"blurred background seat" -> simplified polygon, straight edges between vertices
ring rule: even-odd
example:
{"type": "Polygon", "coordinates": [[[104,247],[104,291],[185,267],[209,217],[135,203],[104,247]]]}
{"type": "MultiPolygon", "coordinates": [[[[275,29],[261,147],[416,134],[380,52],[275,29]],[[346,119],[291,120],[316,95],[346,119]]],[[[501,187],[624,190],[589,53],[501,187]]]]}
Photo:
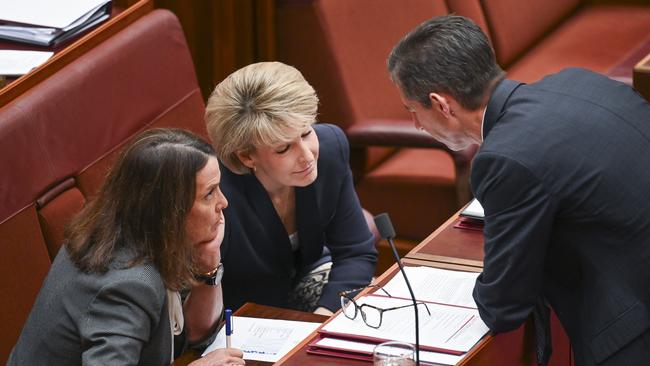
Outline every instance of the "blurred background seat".
{"type": "MultiPolygon", "coordinates": [[[[449,13],[444,1],[418,0],[401,1],[385,0],[339,0],[307,1],[279,0],[276,5],[277,59],[297,67],[315,88],[320,98],[319,121],[338,124],[346,132],[352,147],[351,161],[358,193],[363,207],[374,213],[389,212],[399,237],[398,243],[403,253],[429,234],[470,198],[467,175],[472,154],[467,152],[452,153],[425,133],[416,129],[386,71],[386,58],[395,43],[415,25],[433,16],[449,13]]],[[[392,258],[387,248],[380,245],[380,258],[392,258]]]]}

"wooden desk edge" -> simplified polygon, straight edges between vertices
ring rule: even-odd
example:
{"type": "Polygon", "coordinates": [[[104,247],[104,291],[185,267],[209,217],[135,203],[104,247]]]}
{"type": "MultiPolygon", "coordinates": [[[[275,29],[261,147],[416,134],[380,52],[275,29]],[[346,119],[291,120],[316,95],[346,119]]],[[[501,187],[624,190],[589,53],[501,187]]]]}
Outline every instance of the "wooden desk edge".
{"type": "Polygon", "coordinates": [[[43,81],[78,57],[92,48],[110,37],[152,10],[153,10],[153,0],[141,0],[131,6],[99,26],[51,57],[47,62],[10,83],[0,90],[0,107],[4,106],[39,83],[43,81]]]}
{"type": "Polygon", "coordinates": [[[650,53],[647,55],[640,61],[634,66],[634,72],[645,73],[650,73],[650,53]]]}

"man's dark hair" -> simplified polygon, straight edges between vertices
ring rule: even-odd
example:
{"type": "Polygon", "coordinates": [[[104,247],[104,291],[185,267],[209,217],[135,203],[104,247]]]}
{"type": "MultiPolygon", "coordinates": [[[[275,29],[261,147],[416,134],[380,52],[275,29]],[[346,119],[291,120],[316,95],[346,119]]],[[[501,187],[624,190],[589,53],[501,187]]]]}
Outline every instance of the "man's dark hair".
{"type": "Polygon", "coordinates": [[[125,249],[133,255],[127,267],[145,261],[155,265],[168,289],[181,290],[193,283],[194,249],[187,241],[186,229],[186,219],[195,201],[197,174],[216,153],[210,145],[192,133],[176,129],[152,129],[138,135],[119,157],[98,194],[75,218],[66,231],[66,247],[73,262],[83,271],[93,273],[107,272],[119,249],[125,249]]]}
{"type": "Polygon", "coordinates": [[[497,79],[503,78],[505,74],[496,62],[494,52],[486,36],[478,26],[468,18],[454,15],[446,15],[433,18],[419,25],[399,41],[390,54],[388,60],[388,69],[392,79],[400,88],[406,98],[417,101],[426,107],[431,108],[431,102],[428,96],[431,92],[443,92],[453,96],[464,108],[475,110],[481,106],[489,88],[494,85],[497,79]]]}

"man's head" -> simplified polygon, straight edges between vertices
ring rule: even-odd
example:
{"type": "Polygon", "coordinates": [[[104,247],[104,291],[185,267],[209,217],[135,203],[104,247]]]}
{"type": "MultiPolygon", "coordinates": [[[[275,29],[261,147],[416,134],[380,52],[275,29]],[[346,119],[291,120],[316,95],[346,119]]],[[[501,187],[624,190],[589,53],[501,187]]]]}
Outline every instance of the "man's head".
{"type": "Polygon", "coordinates": [[[504,72],[496,62],[494,52],[487,38],[480,28],[468,18],[452,15],[447,15],[434,18],[422,23],[400,40],[388,57],[388,69],[392,79],[397,85],[406,108],[414,115],[415,123],[454,150],[463,148],[464,143],[458,141],[470,126],[470,121],[474,124],[475,116],[482,114],[482,110],[496,81],[504,77],[504,72]],[[448,136],[456,132],[457,136],[448,136]]]}
{"type": "Polygon", "coordinates": [[[419,101],[424,107],[431,107],[429,93],[433,92],[450,94],[466,109],[475,110],[482,106],[487,91],[495,79],[502,77],[504,73],[496,62],[494,52],[486,36],[478,26],[468,18],[452,15],[446,15],[433,18],[421,24],[401,39],[393,49],[388,59],[388,68],[392,78],[408,99],[419,101]]]}

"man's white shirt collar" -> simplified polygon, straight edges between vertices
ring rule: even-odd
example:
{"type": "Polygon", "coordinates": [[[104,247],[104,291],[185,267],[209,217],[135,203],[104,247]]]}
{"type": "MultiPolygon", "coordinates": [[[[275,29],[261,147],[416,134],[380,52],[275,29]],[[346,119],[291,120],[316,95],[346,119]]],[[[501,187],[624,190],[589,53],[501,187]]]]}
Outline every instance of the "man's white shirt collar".
{"type": "Polygon", "coordinates": [[[484,128],[485,118],[487,107],[488,106],[486,106],[483,111],[482,119],[481,124],[481,132],[480,130],[481,136],[481,142],[485,141],[484,140],[484,128]]]}

